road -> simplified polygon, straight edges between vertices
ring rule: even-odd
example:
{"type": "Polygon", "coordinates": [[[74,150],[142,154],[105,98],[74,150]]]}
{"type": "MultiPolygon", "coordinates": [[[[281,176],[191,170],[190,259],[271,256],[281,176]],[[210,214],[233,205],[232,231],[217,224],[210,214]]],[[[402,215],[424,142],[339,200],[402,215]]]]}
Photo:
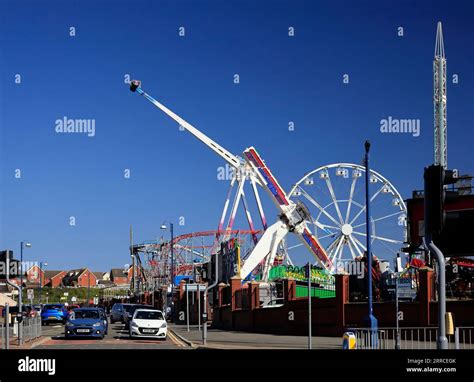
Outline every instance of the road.
{"type": "Polygon", "coordinates": [[[108,333],[103,340],[91,338],[79,339],[64,339],[64,326],[60,324],[42,327],[42,336],[43,338],[35,349],[178,349],[187,348],[188,346],[171,333],[169,331],[167,340],[153,339],[143,339],[129,338],[128,331],[124,329],[124,325],[116,323],[114,324],[109,324],[109,329],[108,333]]]}
{"type": "MultiPolygon", "coordinates": [[[[249,332],[227,331],[209,328],[208,332],[207,345],[208,348],[226,349],[308,349],[308,340],[306,336],[296,336],[254,333],[249,332]]],[[[202,347],[202,332],[195,326],[191,325],[188,332],[186,325],[175,325],[171,324],[170,327],[181,337],[192,343],[194,347],[202,347]]],[[[342,349],[342,338],[338,337],[312,337],[312,347],[315,349],[342,349]]]]}

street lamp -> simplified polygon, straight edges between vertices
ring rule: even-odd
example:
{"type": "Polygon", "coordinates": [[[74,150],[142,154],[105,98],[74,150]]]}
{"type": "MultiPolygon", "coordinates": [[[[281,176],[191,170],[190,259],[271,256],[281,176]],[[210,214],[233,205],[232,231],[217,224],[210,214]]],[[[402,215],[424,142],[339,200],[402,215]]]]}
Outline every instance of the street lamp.
{"type": "Polygon", "coordinates": [[[368,314],[366,318],[370,332],[370,347],[373,348],[377,346],[377,340],[378,324],[377,320],[373,314],[372,284],[372,262],[373,260],[371,248],[371,233],[370,194],[369,190],[370,180],[369,156],[370,146],[370,141],[365,141],[365,156],[364,160],[365,168],[366,213],[366,238],[367,240],[366,245],[367,249],[366,253],[367,263],[368,293],[368,314]]]}
{"type": "Polygon", "coordinates": [[[167,223],[169,224],[170,230],[171,239],[170,243],[171,255],[171,287],[173,287],[174,283],[174,250],[173,246],[174,236],[174,226],[172,222],[168,222],[166,221],[164,222],[163,222],[160,228],[160,229],[165,230],[169,229],[168,228],[166,224],[167,223]]]}
{"type": "Polygon", "coordinates": [[[40,285],[39,298],[39,302],[41,306],[42,300],[42,282],[43,284],[42,271],[43,267],[46,267],[48,265],[47,262],[40,262],[40,285]]]}
{"type": "Polygon", "coordinates": [[[20,268],[21,272],[20,277],[20,282],[21,292],[22,294],[23,280],[23,272],[24,274],[23,265],[23,247],[30,248],[32,247],[32,244],[28,242],[22,241],[21,240],[20,247],[20,268]]]}

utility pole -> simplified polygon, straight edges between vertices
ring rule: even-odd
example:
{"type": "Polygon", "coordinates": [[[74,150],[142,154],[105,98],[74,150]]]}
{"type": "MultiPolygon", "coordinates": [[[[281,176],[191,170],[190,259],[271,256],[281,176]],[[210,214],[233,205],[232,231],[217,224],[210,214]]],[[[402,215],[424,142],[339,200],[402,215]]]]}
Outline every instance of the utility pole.
{"type": "Polygon", "coordinates": [[[312,290],[311,273],[312,267],[310,262],[309,261],[307,265],[308,287],[308,349],[311,350],[312,348],[312,290]]]}
{"type": "Polygon", "coordinates": [[[173,290],[174,282],[174,238],[174,226],[172,222],[170,222],[170,227],[171,241],[170,245],[171,255],[171,282],[172,288],[173,290]]]}
{"type": "Polygon", "coordinates": [[[399,317],[399,302],[398,285],[400,269],[400,260],[399,253],[397,253],[397,256],[395,260],[395,308],[396,318],[395,316],[396,324],[395,345],[395,349],[398,350],[400,349],[400,338],[399,317]]]}
{"type": "Polygon", "coordinates": [[[133,228],[131,224],[130,226],[130,254],[132,261],[132,278],[131,287],[132,295],[136,294],[135,293],[135,256],[133,252],[133,228]]]}
{"type": "MultiPolygon", "coordinates": [[[[203,345],[207,345],[207,321],[208,309],[207,305],[208,305],[207,301],[208,291],[216,286],[218,283],[219,276],[218,275],[218,265],[219,261],[218,257],[220,252],[216,252],[218,253],[214,254],[215,260],[215,279],[212,285],[207,285],[207,286],[204,292],[204,299],[203,326],[203,331],[202,333],[203,345]]],[[[212,265],[212,262],[209,263],[212,265]]]]}
{"type": "Polygon", "coordinates": [[[369,161],[370,141],[365,141],[365,165],[366,205],[366,236],[367,240],[366,242],[367,252],[366,259],[367,257],[368,299],[368,315],[366,319],[371,333],[370,336],[370,346],[372,349],[377,347],[377,338],[378,324],[377,320],[373,314],[372,284],[372,261],[373,261],[371,249],[371,228],[370,199],[370,170],[369,161]]]}

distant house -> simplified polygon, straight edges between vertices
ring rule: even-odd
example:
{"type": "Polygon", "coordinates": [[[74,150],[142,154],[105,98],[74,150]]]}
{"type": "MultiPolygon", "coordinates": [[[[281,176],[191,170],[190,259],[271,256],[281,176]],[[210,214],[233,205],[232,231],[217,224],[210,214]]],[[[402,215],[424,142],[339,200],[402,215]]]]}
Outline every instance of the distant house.
{"type": "Polygon", "coordinates": [[[41,281],[44,286],[45,278],[45,271],[42,269],[40,269],[39,265],[32,265],[25,273],[25,278],[24,282],[27,286],[32,287],[39,287],[41,281]]]}
{"type": "Polygon", "coordinates": [[[136,271],[135,269],[135,275],[138,279],[141,275],[141,271],[139,267],[135,266],[130,266],[127,271],[128,284],[129,283],[133,282],[132,281],[133,274],[134,270],[135,267],[136,271]]]}
{"type": "Polygon", "coordinates": [[[97,282],[103,279],[103,274],[105,273],[101,272],[92,272],[96,277],[97,282]]]}
{"type": "Polygon", "coordinates": [[[57,270],[47,270],[42,272],[44,272],[42,283],[43,281],[43,286],[54,288],[56,288],[62,286],[62,282],[64,277],[67,273],[65,271],[57,270]]]}
{"type": "Polygon", "coordinates": [[[110,270],[110,281],[114,283],[116,285],[128,285],[129,283],[128,277],[123,268],[115,268],[110,270]]]}
{"type": "Polygon", "coordinates": [[[63,279],[62,285],[70,287],[95,287],[97,284],[97,276],[91,271],[87,268],[77,269],[69,270],[63,279]]]}

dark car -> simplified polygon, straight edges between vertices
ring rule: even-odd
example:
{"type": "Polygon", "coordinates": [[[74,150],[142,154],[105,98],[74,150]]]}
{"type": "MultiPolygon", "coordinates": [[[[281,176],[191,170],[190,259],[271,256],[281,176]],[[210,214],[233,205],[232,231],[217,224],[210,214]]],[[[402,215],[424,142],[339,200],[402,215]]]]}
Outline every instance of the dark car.
{"type": "Polygon", "coordinates": [[[126,313],[123,314],[123,319],[125,326],[126,329],[129,329],[130,323],[136,310],[139,309],[144,309],[159,310],[153,306],[141,304],[132,304],[126,313]]]}
{"type": "MultiPolygon", "coordinates": [[[[38,312],[35,309],[29,305],[22,305],[22,316],[25,317],[34,317],[38,316],[38,312]]],[[[9,308],[10,320],[10,322],[13,322],[14,318],[19,316],[17,311],[19,311],[18,306],[13,306],[9,308]]],[[[2,312],[2,317],[5,317],[5,309],[3,309],[2,312]]]]}
{"type": "Polygon", "coordinates": [[[41,314],[41,320],[43,325],[48,324],[51,322],[56,322],[65,323],[67,318],[67,310],[64,304],[45,304],[42,309],[41,314]]]}
{"type": "Polygon", "coordinates": [[[102,309],[96,308],[81,308],[77,309],[74,309],[68,319],[65,326],[65,338],[82,337],[94,337],[102,339],[104,338],[108,331],[108,326],[105,314],[102,309]]]}
{"type": "Polygon", "coordinates": [[[126,311],[130,308],[132,304],[116,303],[115,303],[112,308],[110,314],[110,321],[112,324],[116,322],[119,322],[123,323],[123,315],[124,311],[126,311]]]}

